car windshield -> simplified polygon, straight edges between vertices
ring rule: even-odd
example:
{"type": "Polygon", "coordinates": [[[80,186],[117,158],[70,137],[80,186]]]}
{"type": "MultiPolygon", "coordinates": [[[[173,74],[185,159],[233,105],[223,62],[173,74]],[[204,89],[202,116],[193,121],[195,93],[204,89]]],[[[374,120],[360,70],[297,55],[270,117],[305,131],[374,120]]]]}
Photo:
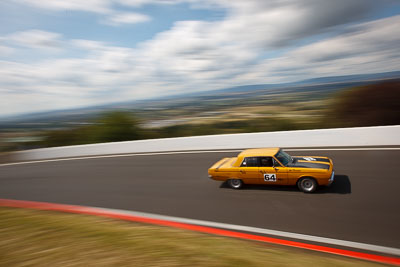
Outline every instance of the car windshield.
{"type": "Polygon", "coordinates": [[[293,160],[291,156],[285,152],[281,150],[279,150],[279,152],[274,156],[285,166],[286,166],[290,163],[294,161],[293,160]]]}

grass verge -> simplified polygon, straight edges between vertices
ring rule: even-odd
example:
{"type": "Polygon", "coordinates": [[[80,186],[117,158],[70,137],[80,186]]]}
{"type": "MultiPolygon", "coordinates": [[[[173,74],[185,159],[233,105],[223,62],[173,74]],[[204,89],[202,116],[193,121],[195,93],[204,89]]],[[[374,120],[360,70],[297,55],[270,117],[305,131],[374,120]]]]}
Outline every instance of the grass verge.
{"type": "Polygon", "coordinates": [[[92,216],[54,212],[0,207],[0,266],[311,266],[383,266],[379,264],[348,258],[261,243],[228,238],[171,228],[122,221],[92,216]]]}

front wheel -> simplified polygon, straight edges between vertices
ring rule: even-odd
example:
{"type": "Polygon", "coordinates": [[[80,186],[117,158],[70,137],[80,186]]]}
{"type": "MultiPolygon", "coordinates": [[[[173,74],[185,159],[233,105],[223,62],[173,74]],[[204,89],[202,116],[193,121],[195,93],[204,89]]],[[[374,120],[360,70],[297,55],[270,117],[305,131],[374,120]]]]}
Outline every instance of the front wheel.
{"type": "Polygon", "coordinates": [[[306,193],[311,193],[315,191],[318,185],[315,179],[314,179],[310,177],[306,177],[301,179],[300,179],[297,184],[298,184],[298,188],[302,191],[306,193]]]}
{"type": "Polygon", "coordinates": [[[235,189],[239,189],[242,188],[243,184],[242,180],[238,179],[230,179],[228,180],[228,184],[231,188],[235,189]]]}

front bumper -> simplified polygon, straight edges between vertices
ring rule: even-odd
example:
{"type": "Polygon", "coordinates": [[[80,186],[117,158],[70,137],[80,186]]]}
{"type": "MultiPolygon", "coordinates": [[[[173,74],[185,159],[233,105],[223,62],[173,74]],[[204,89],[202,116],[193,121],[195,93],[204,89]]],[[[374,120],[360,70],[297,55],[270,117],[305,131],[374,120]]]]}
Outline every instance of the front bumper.
{"type": "Polygon", "coordinates": [[[330,178],[328,181],[328,186],[332,184],[333,183],[335,174],[333,170],[330,178]]]}

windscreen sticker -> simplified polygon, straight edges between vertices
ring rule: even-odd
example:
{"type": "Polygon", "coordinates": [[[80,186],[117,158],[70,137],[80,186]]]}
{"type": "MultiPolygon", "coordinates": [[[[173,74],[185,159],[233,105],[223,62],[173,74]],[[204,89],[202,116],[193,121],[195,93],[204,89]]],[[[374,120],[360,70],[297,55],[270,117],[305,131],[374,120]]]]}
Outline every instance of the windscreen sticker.
{"type": "Polygon", "coordinates": [[[270,173],[265,173],[264,176],[264,181],[269,182],[276,182],[276,175],[275,173],[269,174],[270,173]]]}

